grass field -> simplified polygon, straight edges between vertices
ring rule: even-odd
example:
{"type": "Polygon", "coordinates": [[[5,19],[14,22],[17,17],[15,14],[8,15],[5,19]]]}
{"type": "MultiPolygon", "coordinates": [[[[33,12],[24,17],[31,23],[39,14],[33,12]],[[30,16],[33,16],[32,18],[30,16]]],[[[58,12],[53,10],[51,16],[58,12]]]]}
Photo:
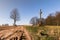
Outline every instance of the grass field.
{"type": "MultiPolygon", "coordinates": [[[[23,27],[27,29],[27,30],[31,35],[34,40],[41,40],[39,39],[46,40],[55,40],[55,37],[57,40],[60,36],[60,26],[43,26],[39,27],[35,26],[36,27],[30,26],[25,26],[23,27]],[[46,37],[47,36],[41,36],[40,32],[44,32],[42,33],[47,34],[50,36],[46,37]]],[[[1,31],[2,30],[15,28],[15,26],[4,26],[2,27],[1,25],[0,30],[1,31]]],[[[20,27],[20,26],[19,25],[19,27],[20,27]]]]}
{"type": "Polygon", "coordinates": [[[56,40],[52,37],[54,36],[57,36],[60,35],[60,26],[43,26],[39,27],[35,26],[37,27],[29,26],[31,27],[26,26],[26,28],[31,34],[34,38],[34,40],[40,40],[42,37],[42,40],[54,40],[52,39],[56,40]],[[46,33],[50,36],[52,36],[47,38],[45,36],[43,37],[39,35],[41,34],[37,35],[37,34],[41,32],[38,32],[42,30],[44,30],[43,34],[44,33],[46,33]],[[55,34],[55,32],[56,32],[56,33],[55,34]],[[56,35],[56,34],[57,34],[58,35],[56,35]]]}

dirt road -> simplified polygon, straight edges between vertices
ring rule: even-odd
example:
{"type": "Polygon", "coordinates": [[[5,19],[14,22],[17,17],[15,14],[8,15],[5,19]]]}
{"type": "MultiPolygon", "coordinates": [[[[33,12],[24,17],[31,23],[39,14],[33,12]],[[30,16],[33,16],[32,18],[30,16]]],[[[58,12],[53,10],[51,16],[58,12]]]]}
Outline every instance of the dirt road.
{"type": "Polygon", "coordinates": [[[30,35],[28,31],[26,30],[27,29],[22,26],[20,28],[19,26],[11,29],[5,30],[7,29],[0,31],[0,39],[3,40],[1,39],[8,40],[13,39],[14,40],[14,38],[18,37],[18,39],[16,40],[20,40],[20,39],[22,35],[22,32],[25,36],[26,40],[32,40],[30,35]]]}

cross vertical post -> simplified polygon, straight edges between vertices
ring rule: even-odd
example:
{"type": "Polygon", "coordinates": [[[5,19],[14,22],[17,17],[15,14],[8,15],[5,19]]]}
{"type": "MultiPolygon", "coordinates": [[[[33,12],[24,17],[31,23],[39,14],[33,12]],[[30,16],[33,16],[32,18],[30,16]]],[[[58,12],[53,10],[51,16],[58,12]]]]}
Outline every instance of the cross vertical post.
{"type": "Polygon", "coordinates": [[[40,19],[39,22],[40,20],[39,25],[40,27],[42,24],[42,12],[40,8],[40,19]]]}

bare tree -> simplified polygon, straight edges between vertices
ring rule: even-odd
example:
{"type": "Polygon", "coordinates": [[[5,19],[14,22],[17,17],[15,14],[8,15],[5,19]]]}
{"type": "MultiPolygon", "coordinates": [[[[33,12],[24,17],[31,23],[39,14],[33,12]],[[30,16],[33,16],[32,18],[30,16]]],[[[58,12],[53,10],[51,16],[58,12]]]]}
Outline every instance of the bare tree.
{"type": "Polygon", "coordinates": [[[17,8],[13,9],[11,13],[10,18],[14,20],[13,26],[14,25],[16,25],[16,21],[19,21],[20,19],[20,17],[17,9],[15,9],[17,8]]]}
{"type": "Polygon", "coordinates": [[[30,22],[33,26],[36,25],[37,25],[38,19],[37,17],[32,17],[30,21],[30,22]]]}

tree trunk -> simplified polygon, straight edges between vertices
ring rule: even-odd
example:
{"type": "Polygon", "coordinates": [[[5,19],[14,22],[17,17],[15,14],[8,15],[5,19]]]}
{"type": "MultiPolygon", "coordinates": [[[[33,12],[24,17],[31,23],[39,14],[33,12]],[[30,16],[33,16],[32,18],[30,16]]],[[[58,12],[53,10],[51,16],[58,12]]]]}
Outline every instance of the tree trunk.
{"type": "Polygon", "coordinates": [[[59,25],[57,20],[57,27],[59,25]]]}
{"type": "Polygon", "coordinates": [[[14,18],[14,25],[13,23],[14,27],[16,24],[16,20],[14,18]]]}

